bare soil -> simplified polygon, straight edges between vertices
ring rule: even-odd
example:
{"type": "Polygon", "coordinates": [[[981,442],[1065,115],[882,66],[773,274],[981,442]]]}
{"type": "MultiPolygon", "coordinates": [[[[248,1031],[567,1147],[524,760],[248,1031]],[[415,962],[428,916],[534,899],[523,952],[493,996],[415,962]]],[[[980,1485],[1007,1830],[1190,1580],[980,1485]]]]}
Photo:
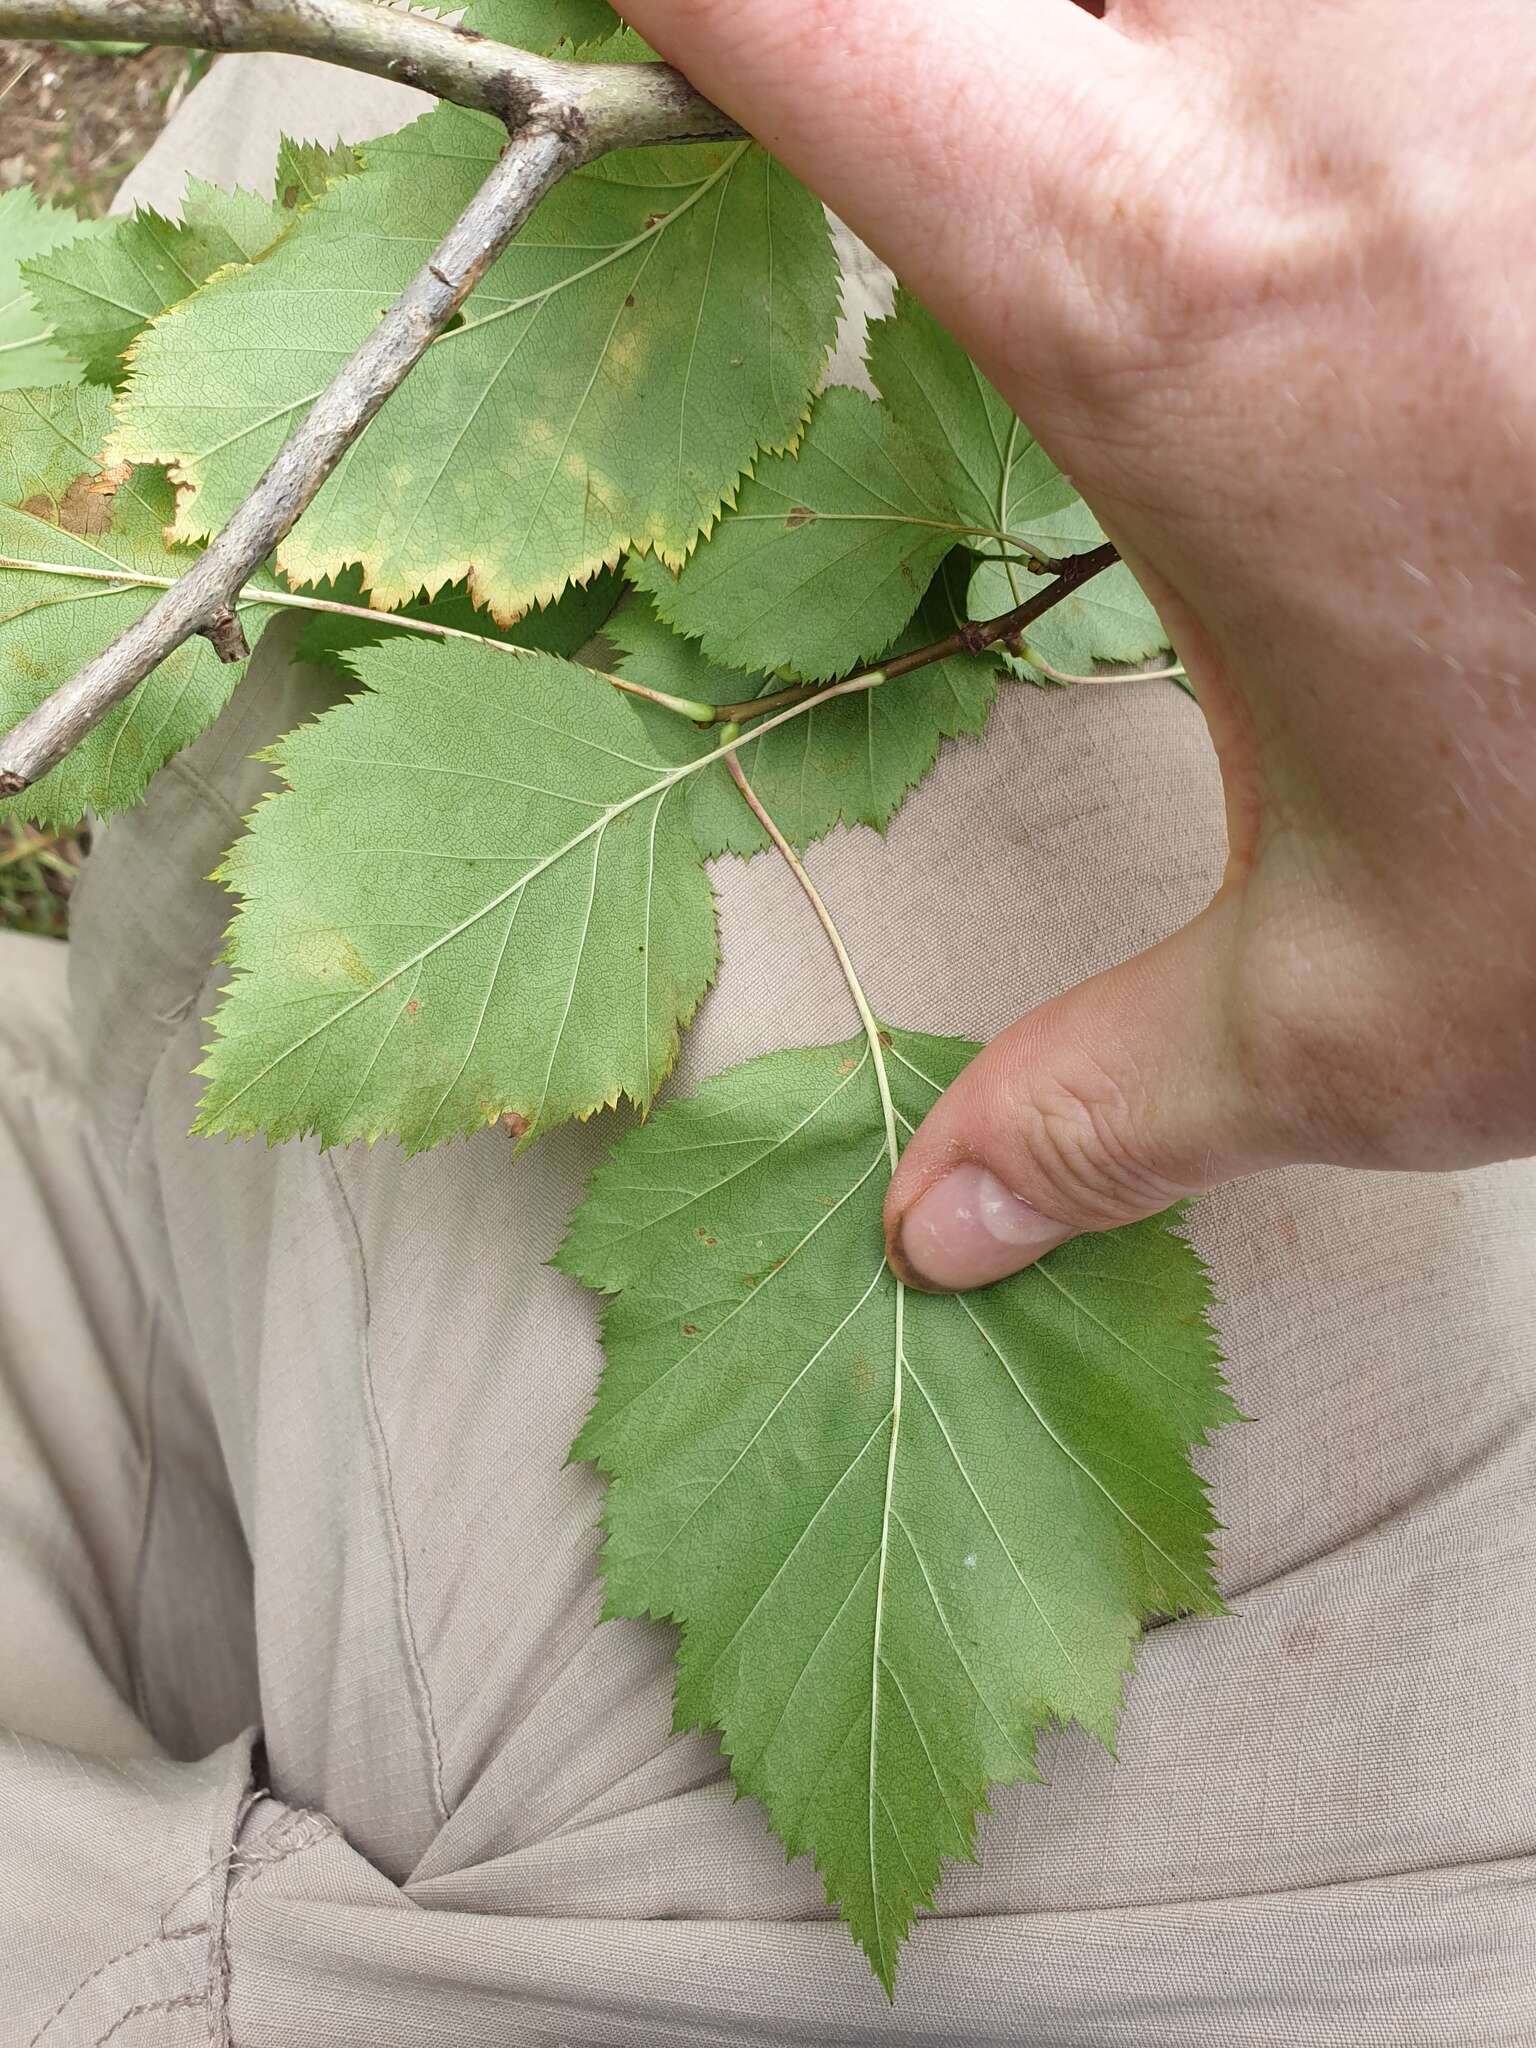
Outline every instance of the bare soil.
{"type": "Polygon", "coordinates": [[[90,216],[105,213],[118,184],[139,159],[208,62],[201,53],[153,48],[131,55],[101,56],[57,45],[30,45],[0,40],[0,191],[30,182],[42,197],[90,216]]]}

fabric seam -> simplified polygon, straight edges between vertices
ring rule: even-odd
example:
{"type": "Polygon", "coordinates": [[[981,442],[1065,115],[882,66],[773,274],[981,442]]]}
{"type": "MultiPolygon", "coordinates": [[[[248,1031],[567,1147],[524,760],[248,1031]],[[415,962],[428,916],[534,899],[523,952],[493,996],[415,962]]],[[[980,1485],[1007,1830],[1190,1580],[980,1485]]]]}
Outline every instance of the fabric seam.
{"type": "Polygon", "coordinates": [[[161,1931],[107,1958],[76,1983],[30,2037],[25,2048],[36,2048],[38,2044],[79,1995],[116,1966],[161,1944],[195,1938],[207,1934],[210,1930],[206,1922],[172,1932],[161,1931]]]}
{"type": "Polygon", "coordinates": [[[125,2011],[102,2033],[97,2036],[92,2048],[103,2048],[106,2043],[133,2019],[153,2013],[163,2013],[207,2005],[209,1993],[206,1989],[201,1992],[182,1994],[170,1998],[136,2004],[125,2011]]]}
{"type": "Polygon", "coordinates": [[[445,1787],[443,1760],[432,1695],[411,1614],[409,1565],[394,1486],[393,1469],[373,1372],[371,1298],[360,1227],[336,1165],[327,1154],[322,1159],[351,1238],[362,1309],[361,1358],[365,1400],[378,1463],[378,1474],[390,1537],[390,1551],[394,1569],[397,1613],[418,1714],[431,1765],[431,1788],[437,1824],[444,1825],[450,1816],[445,1787]]]}
{"type": "Polygon", "coordinates": [[[153,1733],[154,1723],[148,1698],[147,1667],[143,1643],[143,1609],[154,1520],[160,1492],[160,1465],[155,1417],[155,1397],[157,1389],[161,1314],[158,1302],[150,1295],[148,1302],[148,1323],[144,1377],[143,1414],[144,1493],[130,1599],[129,1615],[132,1644],[134,1703],[144,1723],[153,1733]]]}

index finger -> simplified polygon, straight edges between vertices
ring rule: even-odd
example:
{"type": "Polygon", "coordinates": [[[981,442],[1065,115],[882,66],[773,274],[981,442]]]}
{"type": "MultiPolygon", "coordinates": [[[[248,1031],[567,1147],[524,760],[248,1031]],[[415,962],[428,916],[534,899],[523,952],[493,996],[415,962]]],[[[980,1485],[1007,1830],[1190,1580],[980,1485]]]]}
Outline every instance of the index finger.
{"type": "Polygon", "coordinates": [[[1016,287],[1030,288],[1030,270],[1065,227],[1062,216],[1107,137],[1125,140],[1125,120],[1142,87],[1148,51],[1068,0],[711,0],[620,0],[621,10],[647,39],[796,172],[945,316],[966,284],[999,259],[1016,287]]]}

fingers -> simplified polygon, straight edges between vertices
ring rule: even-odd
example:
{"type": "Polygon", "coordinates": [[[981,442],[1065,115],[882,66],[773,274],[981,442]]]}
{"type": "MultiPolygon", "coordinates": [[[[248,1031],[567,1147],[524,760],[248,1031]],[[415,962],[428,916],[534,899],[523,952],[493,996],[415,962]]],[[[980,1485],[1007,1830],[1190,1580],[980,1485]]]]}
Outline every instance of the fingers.
{"type": "Polygon", "coordinates": [[[933,1292],[986,1286],[1025,1267],[1070,1237],[1152,1216],[1184,1196],[1296,1155],[1276,1131],[1270,1107],[1247,1080],[1230,1004],[1240,897],[1227,897],[1166,943],[1035,1011],[992,1042],[933,1109],[908,1147],[888,1194],[885,1223],[892,1265],[909,1282],[933,1292]]]}
{"type": "Polygon", "coordinates": [[[1068,0],[795,0],[623,0],[622,10],[640,32],[787,163],[917,287],[938,301],[952,296],[963,276],[985,275],[1001,242],[1014,286],[1027,285],[1033,253],[1047,249],[1051,196],[1081,182],[1094,154],[1093,132],[1118,133],[1138,90],[1141,52],[1112,28],[1068,0]]]}

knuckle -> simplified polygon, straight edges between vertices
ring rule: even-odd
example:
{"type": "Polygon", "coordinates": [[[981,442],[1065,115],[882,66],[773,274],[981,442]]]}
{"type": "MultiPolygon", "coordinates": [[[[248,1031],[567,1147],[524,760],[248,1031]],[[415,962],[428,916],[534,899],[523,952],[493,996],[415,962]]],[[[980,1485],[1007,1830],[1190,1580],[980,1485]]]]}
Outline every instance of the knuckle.
{"type": "Polygon", "coordinates": [[[1187,1190],[1174,1185],[1151,1165],[1138,1142],[1136,1108],[1126,1089],[1107,1071],[1092,1063],[1079,1063],[1073,1069],[1036,1080],[1027,1101],[1019,1107],[1014,1119],[1014,1142],[1031,1185],[1018,1190],[1051,1218],[1086,1229],[1103,1228],[1165,1207],[1187,1190]]]}

